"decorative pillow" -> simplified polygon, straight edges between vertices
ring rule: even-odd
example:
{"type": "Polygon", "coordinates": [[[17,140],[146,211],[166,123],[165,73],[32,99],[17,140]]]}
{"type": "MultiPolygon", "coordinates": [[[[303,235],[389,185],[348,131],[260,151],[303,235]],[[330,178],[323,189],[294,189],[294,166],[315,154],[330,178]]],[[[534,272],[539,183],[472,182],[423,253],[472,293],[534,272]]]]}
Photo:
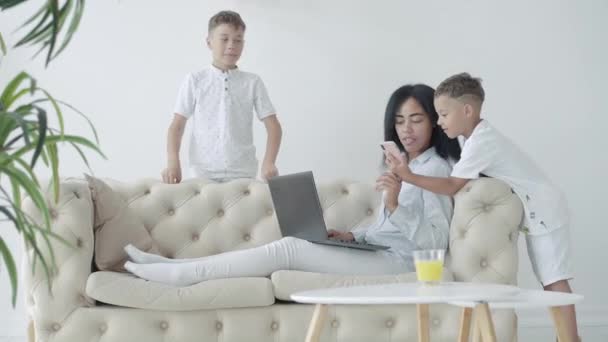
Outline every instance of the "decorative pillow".
{"type": "Polygon", "coordinates": [[[91,190],[94,205],[95,263],[99,270],[112,271],[125,271],[123,265],[129,259],[124,250],[125,245],[131,244],[146,252],[158,254],[158,247],[141,221],[129,210],[128,203],[106,183],[100,179],[84,174],[91,190]]]}

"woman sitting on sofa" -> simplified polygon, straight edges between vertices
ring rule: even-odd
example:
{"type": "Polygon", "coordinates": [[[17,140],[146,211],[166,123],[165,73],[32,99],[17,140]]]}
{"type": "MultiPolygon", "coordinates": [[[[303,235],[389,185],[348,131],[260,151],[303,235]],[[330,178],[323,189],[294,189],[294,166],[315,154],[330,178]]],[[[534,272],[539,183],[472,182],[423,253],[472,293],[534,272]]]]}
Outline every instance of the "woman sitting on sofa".
{"type": "MultiPolygon", "coordinates": [[[[368,251],[316,244],[293,237],[286,237],[259,247],[192,259],[171,259],[143,252],[130,245],[125,248],[131,260],[124,265],[126,269],[140,278],[178,286],[186,286],[207,280],[221,278],[267,276],[278,270],[295,270],[326,273],[367,275],[380,274],[396,274],[414,270],[412,251],[419,249],[447,249],[449,226],[453,210],[451,198],[429,192],[403,182],[388,171],[377,179],[377,188],[383,191],[383,201],[377,221],[370,227],[347,232],[329,230],[329,236],[343,240],[354,240],[389,246],[389,251],[368,251]]],[[[403,86],[394,92],[388,102],[385,117],[385,140],[392,141],[408,156],[410,169],[419,174],[438,177],[449,177],[451,170],[449,160],[457,161],[460,157],[460,148],[456,139],[449,139],[437,124],[438,116],[433,104],[434,90],[429,86],[418,84],[403,86]]]]}

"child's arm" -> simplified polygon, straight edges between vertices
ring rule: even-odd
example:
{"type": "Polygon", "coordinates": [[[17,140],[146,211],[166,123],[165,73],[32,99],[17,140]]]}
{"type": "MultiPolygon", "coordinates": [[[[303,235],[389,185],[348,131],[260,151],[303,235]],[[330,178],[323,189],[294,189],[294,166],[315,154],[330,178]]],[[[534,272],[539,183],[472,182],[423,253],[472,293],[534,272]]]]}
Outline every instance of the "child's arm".
{"type": "Polygon", "coordinates": [[[181,143],[187,120],[187,118],[179,114],[175,114],[168,130],[167,149],[167,167],[162,173],[163,182],[173,184],[181,182],[182,177],[179,154],[181,143]]]}
{"type": "Polygon", "coordinates": [[[263,120],[267,133],[267,139],[266,150],[261,169],[262,177],[266,180],[274,176],[278,175],[278,171],[275,165],[280,146],[282,135],[282,129],[279,121],[276,115],[271,115],[263,119],[263,120]]]}
{"type": "Polygon", "coordinates": [[[391,171],[399,176],[403,181],[434,193],[452,196],[458,192],[469,180],[455,177],[433,177],[414,174],[409,168],[407,159],[403,155],[399,159],[387,153],[387,165],[391,171]]]}

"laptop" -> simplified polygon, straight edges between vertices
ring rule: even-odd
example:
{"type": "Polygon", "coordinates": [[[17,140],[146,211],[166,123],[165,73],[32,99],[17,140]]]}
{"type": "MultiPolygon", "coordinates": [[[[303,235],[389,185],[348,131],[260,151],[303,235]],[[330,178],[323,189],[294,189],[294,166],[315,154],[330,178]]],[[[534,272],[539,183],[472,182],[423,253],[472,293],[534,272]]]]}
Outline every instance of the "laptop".
{"type": "Polygon", "coordinates": [[[329,238],[317,190],[312,171],[273,177],[268,182],[271,195],[281,232],[284,237],[290,236],[295,237],[319,244],[367,250],[385,250],[390,247],[354,241],[345,241],[329,238]]]}

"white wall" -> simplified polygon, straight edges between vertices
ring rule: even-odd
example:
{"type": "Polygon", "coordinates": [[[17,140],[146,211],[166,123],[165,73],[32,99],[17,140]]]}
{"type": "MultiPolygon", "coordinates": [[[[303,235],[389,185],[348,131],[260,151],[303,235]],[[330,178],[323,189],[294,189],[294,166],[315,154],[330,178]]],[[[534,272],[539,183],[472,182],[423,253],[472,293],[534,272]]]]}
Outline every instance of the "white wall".
{"type": "MultiPolygon", "coordinates": [[[[140,0],[88,2],[82,25],[71,46],[48,70],[41,69],[41,59],[30,62],[30,51],[13,51],[0,65],[0,85],[24,67],[38,77],[39,83],[90,115],[100,133],[102,147],[110,160],[93,159],[95,174],[129,181],[146,176],[157,177],[164,161],[165,133],[179,84],[186,73],[206,66],[211,60],[203,42],[208,18],[223,7],[239,10],[248,25],[246,47],[240,68],[261,74],[279,113],[285,133],[278,166],[283,173],[313,169],[320,180],[347,177],[372,183],[378,172],[383,113],[387,98],[396,87],[409,82],[423,82],[436,86],[443,78],[463,70],[482,77],[487,93],[486,118],[525,148],[565,191],[572,207],[575,278],[573,288],[587,297],[578,310],[582,324],[608,324],[608,296],[603,290],[607,278],[600,266],[608,258],[606,225],[602,217],[607,208],[603,196],[607,189],[602,177],[607,173],[608,159],[600,140],[608,124],[604,82],[608,77],[608,48],[606,44],[608,1],[377,1],[269,0],[152,2],[140,0]]],[[[8,284],[4,272],[0,274],[0,335],[19,335],[22,330],[22,311],[8,310],[8,284]]],[[[7,36],[30,12],[20,9],[0,14],[0,31],[7,36]]],[[[63,176],[79,176],[84,169],[72,152],[63,156],[63,176]]],[[[522,247],[520,285],[527,287],[537,287],[522,247]]],[[[262,125],[255,126],[256,144],[263,150],[265,138],[262,125]]],[[[71,129],[85,134],[84,124],[80,119],[68,120],[71,129]]],[[[8,35],[7,41],[15,43],[17,35],[8,35]]],[[[16,250],[16,238],[8,239],[16,250]]]]}

